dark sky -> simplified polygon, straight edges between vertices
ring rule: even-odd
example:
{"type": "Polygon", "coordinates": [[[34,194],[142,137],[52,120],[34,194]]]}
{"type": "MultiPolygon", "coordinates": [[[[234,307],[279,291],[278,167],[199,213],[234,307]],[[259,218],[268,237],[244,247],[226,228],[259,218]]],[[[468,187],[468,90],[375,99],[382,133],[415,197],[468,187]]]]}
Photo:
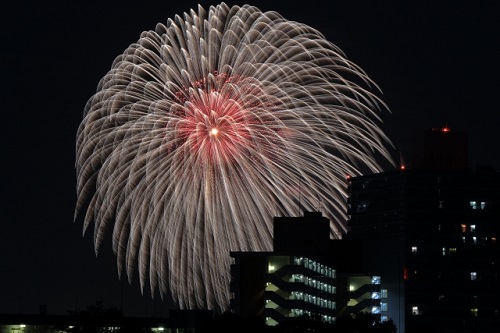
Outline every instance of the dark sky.
{"type": "MultiPolygon", "coordinates": [[[[138,284],[119,283],[111,246],[105,246],[96,258],[90,233],[82,237],[82,225],[73,221],[75,198],[75,137],[85,104],[95,91],[99,80],[109,69],[113,59],[138,38],[142,31],[154,29],[155,25],[197,6],[195,1],[144,1],[49,1],[32,5],[11,4],[10,10],[2,10],[2,119],[1,123],[2,163],[0,257],[0,313],[37,313],[40,305],[46,305],[49,314],[62,314],[102,300],[105,307],[122,307],[126,315],[164,315],[167,305],[160,301],[151,301],[149,291],[141,298],[138,284]]],[[[396,146],[395,156],[411,161],[409,152],[414,132],[446,125],[452,129],[469,133],[470,165],[488,164],[500,171],[499,137],[500,43],[500,10],[493,5],[496,1],[477,1],[445,0],[432,2],[399,0],[375,1],[259,1],[249,2],[264,11],[275,10],[288,19],[305,23],[317,29],[345,52],[348,58],[363,68],[383,91],[382,97],[393,113],[385,119],[384,128],[396,146]]],[[[204,7],[219,4],[202,1],[204,7]]],[[[246,3],[227,1],[229,5],[246,3]]]]}

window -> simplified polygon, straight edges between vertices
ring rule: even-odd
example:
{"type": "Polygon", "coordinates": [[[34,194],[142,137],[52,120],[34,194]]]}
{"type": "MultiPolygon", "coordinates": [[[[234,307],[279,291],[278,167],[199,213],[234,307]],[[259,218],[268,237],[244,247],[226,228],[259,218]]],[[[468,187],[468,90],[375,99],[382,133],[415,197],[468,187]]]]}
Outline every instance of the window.
{"type": "Polygon", "coordinates": [[[478,315],[478,308],[471,308],[471,315],[477,317],[478,315]]]}
{"type": "Polygon", "coordinates": [[[379,276],[373,276],[372,279],[372,284],[379,285],[381,282],[381,277],[379,276]]]}
{"type": "Polygon", "coordinates": [[[372,314],[380,314],[381,309],[380,308],[379,306],[372,306],[372,311],[371,309],[372,314]]]}
{"type": "Polygon", "coordinates": [[[419,315],[419,310],[418,306],[412,306],[412,315],[419,315]]]}
{"type": "Polygon", "coordinates": [[[466,233],[467,229],[467,225],[465,224],[461,224],[460,227],[461,227],[461,231],[462,233],[466,233]]]}
{"type": "Polygon", "coordinates": [[[366,201],[360,201],[357,207],[357,211],[358,213],[365,212],[368,210],[369,203],[366,201]]]}
{"type": "Polygon", "coordinates": [[[385,322],[388,321],[388,316],[381,316],[381,322],[385,322]]]}
{"type": "Polygon", "coordinates": [[[470,207],[474,210],[484,210],[488,205],[488,203],[483,201],[480,202],[476,201],[470,201],[470,207]]]}
{"type": "Polygon", "coordinates": [[[446,254],[446,249],[444,246],[442,249],[442,255],[445,256],[446,254]]]}
{"type": "Polygon", "coordinates": [[[477,272],[471,272],[470,275],[471,281],[473,281],[477,280],[477,272]]]}
{"type": "Polygon", "coordinates": [[[412,254],[413,253],[417,253],[418,251],[417,246],[412,246],[411,249],[412,254]]]}
{"type": "Polygon", "coordinates": [[[474,225],[470,225],[470,231],[471,233],[475,233],[476,231],[476,226],[474,225]]]}
{"type": "Polygon", "coordinates": [[[300,274],[293,274],[292,277],[292,281],[295,282],[303,282],[304,280],[304,275],[300,274]]]}
{"type": "Polygon", "coordinates": [[[387,303],[383,302],[381,304],[381,311],[387,311],[387,303]]]}
{"type": "Polygon", "coordinates": [[[371,297],[373,299],[380,299],[381,297],[381,296],[380,292],[372,292],[371,297]]]}
{"type": "Polygon", "coordinates": [[[386,298],[388,297],[387,294],[387,289],[382,289],[381,292],[381,296],[382,298],[386,298]]]}

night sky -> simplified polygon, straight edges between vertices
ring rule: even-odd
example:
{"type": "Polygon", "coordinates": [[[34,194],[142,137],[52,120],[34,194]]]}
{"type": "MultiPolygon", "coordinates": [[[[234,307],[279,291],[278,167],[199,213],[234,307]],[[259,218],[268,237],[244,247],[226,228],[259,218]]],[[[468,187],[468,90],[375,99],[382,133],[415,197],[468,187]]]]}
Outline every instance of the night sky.
{"type": "MultiPolygon", "coordinates": [[[[10,10],[2,10],[2,119],[1,123],[2,163],[0,257],[0,313],[38,313],[40,305],[46,305],[48,314],[62,314],[83,308],[102,300],[105,307],[123,308],[125,315],[136,316],[166,315],[167,304],[159,299],[153,301],[148,290],[142,298],[137,281],[121,283],[118,279],[115,259],[110,244],[105,244],[96,259],[91,232],[82,237],[82,224],[72,222],[76,197],[75,138],[86,101],[95,93],[98,82],[110,68],[112,61],[145,30],[151,30],[159,23],[198,6],[196,1],[121,1],[49,1],[33,5],[11,3],[10,10]]],[[[470,167],[485,163],[500,171],[499,137],[500,111],[498,99],[500,87],[500,10],[490,1],[443,0],[434,2],[390,0],[386,1],[266,1],[250,2],[226,1],[228,5],[250,3],[264,11],[275,10],[290,20],[305,23],[322,32],[327,39],[338,46],[380,86],[383,99],[393,114],[385,115],[383,127],[395,145],[394,156],[411,164],[410,149],[414,134],[428,128],[445,126],[469,133],[470,167]]],[[[219,3],[202,1],[205,8],[219,3]]]]}

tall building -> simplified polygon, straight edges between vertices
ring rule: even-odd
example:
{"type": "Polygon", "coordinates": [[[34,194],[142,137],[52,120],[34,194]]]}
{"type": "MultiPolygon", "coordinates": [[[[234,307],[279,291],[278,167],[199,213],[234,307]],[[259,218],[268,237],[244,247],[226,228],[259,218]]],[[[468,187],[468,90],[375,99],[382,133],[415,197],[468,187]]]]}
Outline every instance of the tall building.
{"type": "Polygon", "coordinates": [[[352,257],[344,256],[343,253],[355,253],[343,245],[349,243],[330,240],[329,221],[319,212],[305,212],[304,217],[275,217],[274,222],[274,248],[272,252],[232,252],[233,263],[231,269],[232,276],[231,289],[233,296],[231,303],[232,312],[244,317],[253,317],[262,318],[268,326],[275,326],[291,318],[307,315],[321,318],[324,322],[333,323],[338,316],[361,312],[373,313],[377,318],[386,317],[384,295],[380,288],[380,277],[346,271],[346,267],[359,266],[352,264],[352,257]]]}
{"type": "Polygon", "coordinates": [[[427,329],[435,329],[441,332],[493,332],[500,327],[500,245],[497,239],[500,234],[500,174],[488,168],[479,168],[475,171],[468,169],[464,160],[463,136],[459,135],[452,140],[445,135],[450,132],[442,132],[435,136],[428,134],[435,145],[428,145],[423,155],[430,158],[420,164],[420,168],[401,170],[352,178],[349,185],[349,221],[350,231],[345,238],[363,245],[367,250],[362,257],[365,269],[378,269],[382,277],[382,287],[388,291],[388,315],[398,326],[398,332],[406,333],[427,329]],[[451,145],[446,149],[441,149],[451,142],[457,143],[459,147],[451,145]],[[439,137],[445,141],[440,143],[439,137]]]}
{"type": "Polygon", "coordinates": [[[453,131],[448,127],[434,128],[420,132],[420,136],[415,141],[415,157],[413,168],[421,168],[431,170],[465,171],[468,167],[468,136],[466,132],[458,131],[453,131]]]}

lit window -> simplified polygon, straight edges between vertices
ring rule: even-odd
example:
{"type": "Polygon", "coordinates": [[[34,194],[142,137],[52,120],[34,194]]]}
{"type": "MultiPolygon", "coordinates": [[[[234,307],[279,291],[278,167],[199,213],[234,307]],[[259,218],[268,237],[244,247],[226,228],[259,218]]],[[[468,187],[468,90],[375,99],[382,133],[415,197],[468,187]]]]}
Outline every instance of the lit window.
{"type": "Polygon", "coordinates": [[[419,310],[418,306],[412,306],[412,315],[419,315],[419,310]]]}
{"type": "Polygon", "coordinates": [[[442,249],[442,255],[445,256],[446,254],[446,249],[444,246],[442,249]]]}
{"type": "Polygon", "coordinates": [[[372,292],[371,297],[373,299],[380,299],[381,295],[380,296],[380,292],[372,292]]]}
{"type": "Polygon", "coordinates": [[[476,226],[474,225],[470,225],[470,231],[471,233],[475,233],[476,231],[476,226]]]}
{"type": "Polygon", "coordinates": [[[381,304],[381,311],[387,311],[387,303],[383,302],[381,304]]]}
{"type": "Polygon", "coordinates": [[[466,241],[466,237],[464,236],[462,236],[462,242],[465,243],[466,241]]]}
{"type": "Polygon", "coordinates": [[[379,276],[373,276],[372,279],[372,284],[373,284],[377,285],[381,283],[381,277],[379,276]]]}
{"type": "Polygon", "coordinates": [[[372,306],[372,314],[380,314],[380,307],[378,306],[372,306]]]}
{"type": "Polygon", "coordinates": [[[496,237],[491,237],[491,241],[494,245],[496,242],[496,237]]]}
{"type": "Polygon", "coordinates": [[[368,210],[369,203],[365,201],[360,201],[358,205],[357,210],[358,213],[365,212],[368,210]]]}
{"type": "Polygon", "coordinates": [[[447,250],[451,253],[454,253],[458,250],[455,248],[450,248],[447,250]]]}
{"type": "Polygon", "coordinates": [[[413,254],[414,253],[417,253],[418,251],[417,246],[412,246],[411,250],[413,254]]]}
{"type": "Polygon", "coordinates": [[[462,233],[466,233],[467,229],[467,225],[465,224],[461,224],[460,227],[461,227],[461,231],[462,233]]]}
{"type": "Polygon", "coordinates": [[[439,203],[439,208],[442,209],[444,208],[444,201],[440,200],[439,203]]]}
{"type": "Polygon", "coordinates": [[[388,317],[386,316],[381,316],[381,322],[385,322],[388,321],[388,317]]]}
{"type": "Polygon", "coordinates": [[[471,315],[477,317],[478,315],[478,308],[471,308],[471,315]]]}
{"type": "Polygon", "coordinates": [[[473,238],[472,236],[472,242],[473,244],[477,244],[478,243],[477,238],[475,235],[473,238]]]}
{"type": "Polygon", "coordinates": [[[487,202],[482,202],[484,201],[479,202],[475,201],[470,201],[470,207],[475,210],[480,209],[480,210],[484,210],[487,206],[488,205],[487,202]]]}
{"type": "Polygon", "coordinates": [[[388,297],[387,294],[387,289],[382,289],[381,292],[381,296],[382,298],[386,298],[388,297]]]}
{"type": "Polygon", "coordinates": [[[471,281],[473,281],[477,280],[477,272],[471,272],[470,275],[471,281]]]}

